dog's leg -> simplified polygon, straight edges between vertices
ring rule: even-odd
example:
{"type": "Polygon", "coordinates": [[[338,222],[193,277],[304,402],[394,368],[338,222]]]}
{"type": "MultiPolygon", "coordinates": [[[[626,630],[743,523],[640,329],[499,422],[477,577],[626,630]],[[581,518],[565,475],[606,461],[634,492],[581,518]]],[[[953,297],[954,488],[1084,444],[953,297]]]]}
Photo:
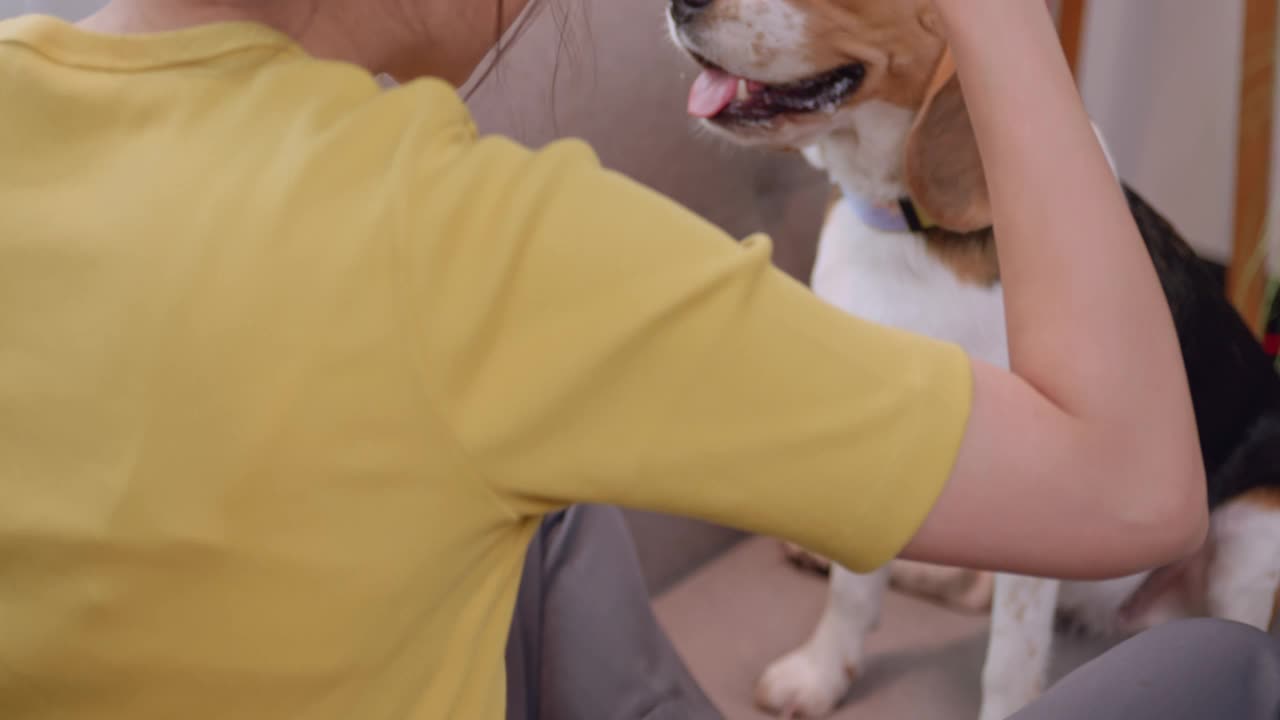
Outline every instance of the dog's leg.
{"type": "Polygon", "coordinates": [[[756,689],[756,701],[761,707],[774,712],[790,711],[807,718],[828,716],[843,697],[862,668],[866,637],[879,621],[882,599],[888,583],[889,571],[888,566],[868,575],[857,575],[835,564],[832,569],[828,601],[822,617],[807,643],[771,665],[761,677],[756,689]]]}
{"type": "Polygon", "coordinates": [[[1208,603],[1210,614],[1215,617],[1247,624],[1266,631],[1272,622],[1280,577],[1280,492],[1270,488],[1247,495],[1216,512],[1213,519],[1213,529],[1216,548],[1208,575],[1208,603]]]}
{"type": "Polygon", "coordinates": [[[937,602],[946,607],[966,613],[990,614],[994,587],[994,573],[984,572],[961,568],[942,566],[898,559],[891,564],[890,587],[902,592],[937,602]]]}
{"type": "Polygon", "coordinates": [[[1052,647],[1054,624],[1060,582],[1056,580],[1001,574],[996,577],[990,639],[982,680],[983,693],[980,720],[1005,720],[1037,698],[1044,689],[1052,647]]]}

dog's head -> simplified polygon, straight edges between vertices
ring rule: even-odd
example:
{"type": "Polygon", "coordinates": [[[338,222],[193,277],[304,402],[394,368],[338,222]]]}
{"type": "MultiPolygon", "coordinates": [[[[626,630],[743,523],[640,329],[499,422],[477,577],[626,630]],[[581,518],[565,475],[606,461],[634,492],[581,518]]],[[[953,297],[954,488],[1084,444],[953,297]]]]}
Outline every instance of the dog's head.
{"type": "Polygon", "coordinates": [[[915,119],[893,131],[904,137],[878,139],[880,143],[901,148],[902,185],[935,222],[962,233],[985,227],[991,220],[985,178],[958,80],[949,66],[946,42],[932,0],[669,0],[668,21],[674,39],[703,69],[690,93],[689,112],[717,133],[739,144],[797,148],[807,146],[829,135],[855,130],[860,109],[887,104],[915,119]]]}

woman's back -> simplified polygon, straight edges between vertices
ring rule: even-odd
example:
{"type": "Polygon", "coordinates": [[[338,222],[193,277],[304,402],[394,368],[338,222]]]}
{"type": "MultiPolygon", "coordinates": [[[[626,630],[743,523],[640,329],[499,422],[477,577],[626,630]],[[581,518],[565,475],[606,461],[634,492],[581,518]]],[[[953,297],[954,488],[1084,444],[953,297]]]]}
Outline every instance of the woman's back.
{"type": "MultiPolygon", "coordinates": [[[[0,26],[5,111],[0,120],[0,262],[0,487],[0,551],[5,569],[0,591],[0,685],[5,717],[187,717],[194,701],[211,717],[403,717],[405,707],[465,707],[467,716],[497,716],[502,706],[487,655],[501,649],[527,532],[475,477],[425,396],[421,346],[413,347],[404,303],[406,259],[395,245],[400,195],[369,183],[392,182],[398,140],[376,127],[415,111],[379,95],[366,75],[302,58],[283,37],[257,27],[209,28],[168,40],[148,39],[148,55],[121,52],[142,44],[98,43],[52,21],[24,20],[0,26]]],[[[447,112],[417,112],[447,135],[465,129],[447,112]]],[[[440,88],[423,88],[416,97],[447,96],[440,88]]]]}
{"type": "Polygon", "coordinates": [[[967,361],[958,349],[869,327],[823,306],[769,265],[768,244],[757,239],[740,248],[698,219],[598,168],[589,152],[574,143],[531,154],[501,139],[479,140],[451,86],[428,80],[383,94],[365,71],[309,58],[286,37],[258,25],[224,24],[131,39],[91,35],[49,18],[0,23],[0,157],[0,293],[0,701],[5,717],[157,717],[315,718],[500,717],[503,709],[501,655],[526,543],[542,513],[575,502],[607,502],[691,515],[799,540],[856,568],[873,568],[898,552],[922,521],[947,478],[964,428],[971,384],[967,361]]]}

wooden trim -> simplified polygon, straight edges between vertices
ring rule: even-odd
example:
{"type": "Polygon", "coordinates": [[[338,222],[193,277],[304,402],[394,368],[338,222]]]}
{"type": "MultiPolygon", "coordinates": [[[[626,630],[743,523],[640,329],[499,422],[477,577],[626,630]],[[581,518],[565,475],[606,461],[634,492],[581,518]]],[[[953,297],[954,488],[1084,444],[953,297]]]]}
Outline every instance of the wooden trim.
{"type": "Polygon", "coordinates": [[[1059,10],[1059,31],[1064,51],[1073,74],[1079,77],[1079,66],[1083,48],[1084,26],[1087,10],[1087,0],[1061,0],[1059,10]]]}
{"type": "Polygon", "coordinates": [[[1239,110],[1233,254],[1228,274],[1230,298],[1251,328],[1261,335],[1266,283],[1265,264],[1255,272],[1248,273],[1263,240],[1270,194],[1271,163],[1276,73],[1277,0],[1246,0],[1239,110]]]}

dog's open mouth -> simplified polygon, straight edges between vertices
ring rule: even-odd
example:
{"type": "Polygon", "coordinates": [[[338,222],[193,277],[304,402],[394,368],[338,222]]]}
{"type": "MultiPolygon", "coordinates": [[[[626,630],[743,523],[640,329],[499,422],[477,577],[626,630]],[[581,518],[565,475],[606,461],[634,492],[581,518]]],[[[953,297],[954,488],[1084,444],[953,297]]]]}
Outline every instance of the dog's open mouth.
{"type": "Polygon", "coordinates": [[[867,72],[863,64],[855,63],[790,83],[771,85],[736,76],[700,57],[694,57],[705,68],[691,87],[688,107],[689,115],[722,123],[762,123],[784,115],[834,111],[860,88],[867,72]]]}

